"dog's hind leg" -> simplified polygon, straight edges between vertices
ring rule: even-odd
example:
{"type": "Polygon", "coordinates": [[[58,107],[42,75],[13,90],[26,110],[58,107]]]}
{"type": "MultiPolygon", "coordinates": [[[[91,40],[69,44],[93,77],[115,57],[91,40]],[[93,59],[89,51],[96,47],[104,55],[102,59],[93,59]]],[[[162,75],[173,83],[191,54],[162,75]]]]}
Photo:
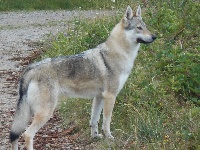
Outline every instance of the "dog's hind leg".
{"type": "Polygon", "coordinates": [[[33,150],[33,139],[36,133],[50,118],[53,113],[54,108],[48,108],[43,106],[42,110],[39,111],[35,113],[32,124],[31,124],[25,132],[24,135],[25,142],[27,150],[33,150]]]}
{"type": "Polygon", "coordinates": [[[102,135],[100,134],[98,134],[98,124],[100,117],[100,116],[102,110],[103,104],[103,100],[102,96],[98,96],[93,99],[92,107],[91,118],[90,122],[91,130],[91,136],[94,137],[102,137],[102,135]]]}
{"type": "Polygon", "coordinates": [[[37,89],[41,89],[36,93],[36,96],[38,92],[38,94],[37,99],[29,99],[32,103],[33,119],[32,123],[25,132],[24,135],[25,142],[27,150],[33,150],[33,139],[36,133],[50,118],[56,106],[58,100],[57,93],[55,93],[55,90],[49,90],[49,87],[42,86],[37,89]]]}
{"type": "Polygon", "coordinates": [[[33,122],[32,123],[25,132],[24,135],[25,142],[27,150],[33,150],[33,138],[38,130],[48,121],[51,116],[53,112],[51,111],[49,112],[50,111],[40,111],[42,112],[37,112],[34,116],[33,122]],[[47,112],[49,113],[48,115],[47,112]]]}

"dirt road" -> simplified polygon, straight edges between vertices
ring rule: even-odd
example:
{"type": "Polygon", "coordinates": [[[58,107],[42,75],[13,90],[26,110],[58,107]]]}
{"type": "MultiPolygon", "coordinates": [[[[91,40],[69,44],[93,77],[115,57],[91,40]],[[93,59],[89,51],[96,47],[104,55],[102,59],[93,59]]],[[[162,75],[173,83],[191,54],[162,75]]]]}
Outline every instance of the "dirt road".
{"type": "MultiPolygon", "coordinates": [[[[48,34],[54,34],[67,28],[69,23],[66,23],[76,17],[85,18],[95,17],[108,14],[108,12],[86,11],[66,11],[47,11],[19,12],[1,12],[0,15],[0,150],[5,150],[10,149],[9,136],[9,131],[13,117],[14,112],[18,97],[18,88],[17,84],[16,84],[19,72],[22,70],[22,66],[19,65],[22,60],[13,58],[25,57],[31,54],[34,50],[38,49],[38,46],[35,47],[32,43],[42,42],[46,39],[48,34]]],[[[60,129],[61,122],[59,118],[54,115],[44,128],[37,135],[35,139],[35,149],[81,149],[78,147],[63,134],[69,130],[60,129]],[[43,130],[50,132],[44,134],[43,130]]],[[[19,149],[23,149],[24,143],[22,139],[20,139],[19,149]]]]}

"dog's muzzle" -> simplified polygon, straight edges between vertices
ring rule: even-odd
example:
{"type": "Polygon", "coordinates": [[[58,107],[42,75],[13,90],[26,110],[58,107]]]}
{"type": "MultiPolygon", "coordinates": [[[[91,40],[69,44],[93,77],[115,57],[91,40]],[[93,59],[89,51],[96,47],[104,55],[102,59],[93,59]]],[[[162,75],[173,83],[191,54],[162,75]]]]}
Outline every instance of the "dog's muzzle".
{"type": "Polygon", "coordinates": [[[141,38],[138,38],[137,41],[138,43],[149,44],[147,43],[152,43],[157,37],[155,35],[151,35],[151,39],[149,40],[145,40],[141,38]]]}

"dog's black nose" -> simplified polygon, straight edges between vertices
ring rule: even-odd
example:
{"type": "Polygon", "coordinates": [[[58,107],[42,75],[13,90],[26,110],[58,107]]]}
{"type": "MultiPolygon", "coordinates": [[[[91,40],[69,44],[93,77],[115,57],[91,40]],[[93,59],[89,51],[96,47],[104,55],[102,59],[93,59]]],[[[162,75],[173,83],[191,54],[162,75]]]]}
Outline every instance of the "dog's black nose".
{"type": "Polygon", "coordinates": [[[154,35],[152,35],[152,39],[155,40],[157,37],[154,35]]]}

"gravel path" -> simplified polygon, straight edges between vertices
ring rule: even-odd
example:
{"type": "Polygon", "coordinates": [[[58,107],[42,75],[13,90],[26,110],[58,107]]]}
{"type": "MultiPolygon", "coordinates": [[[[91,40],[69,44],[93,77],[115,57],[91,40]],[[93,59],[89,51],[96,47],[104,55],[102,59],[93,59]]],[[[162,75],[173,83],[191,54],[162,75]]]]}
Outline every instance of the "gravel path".
{"type": "MultiPolygon", "coordinates": [[[[22,66],[17,65],[21,62],[13,59],[13,58],[18,57],[25,57],[31,54],[38,47],[34,47],[31,43],[40,42],[46,39],[48,34],[54,34],[67,28],[67,21],[69,21],[76,17],[83,17],[88,18],[95,17],[108,14],[108,12],[104,11],[99,12],[95,11],[35,11],[33,12],[6,12],[0,13],[0,150],[5,150],[10,149],[9,136],[9,131],[13,117],[14,112],[18,97],[16,81],[19,73],[22,69],[22,66]]],[[[42,148],[39,146],[34,149],[74,149],[79,147],[74,147],[73,142],[62,136],[58,137],[52,136],[54,139],[44,141],[46,145],[42,148]],[[55,145],[56,141],[62,145],[55,145]],[[47,142],[52,141],[51,144],[47,142]]],[[[63,132],[59,130],[60,119],[53,117],[50,119],[56,124],[58,128],[53,128],[53,124],[51,128],[54,133],[63,132]]],[[[21,140],[19,148],[23,150],[23,140],[21,140]]],[[[36,138],[35,143],[42,143],[43,146],[45,144],[36,138]]],[[[51,121],[46,126],[51,126],[51,121]]],[[[40,133],[36,136],[40,138],[40,133]]]]}

